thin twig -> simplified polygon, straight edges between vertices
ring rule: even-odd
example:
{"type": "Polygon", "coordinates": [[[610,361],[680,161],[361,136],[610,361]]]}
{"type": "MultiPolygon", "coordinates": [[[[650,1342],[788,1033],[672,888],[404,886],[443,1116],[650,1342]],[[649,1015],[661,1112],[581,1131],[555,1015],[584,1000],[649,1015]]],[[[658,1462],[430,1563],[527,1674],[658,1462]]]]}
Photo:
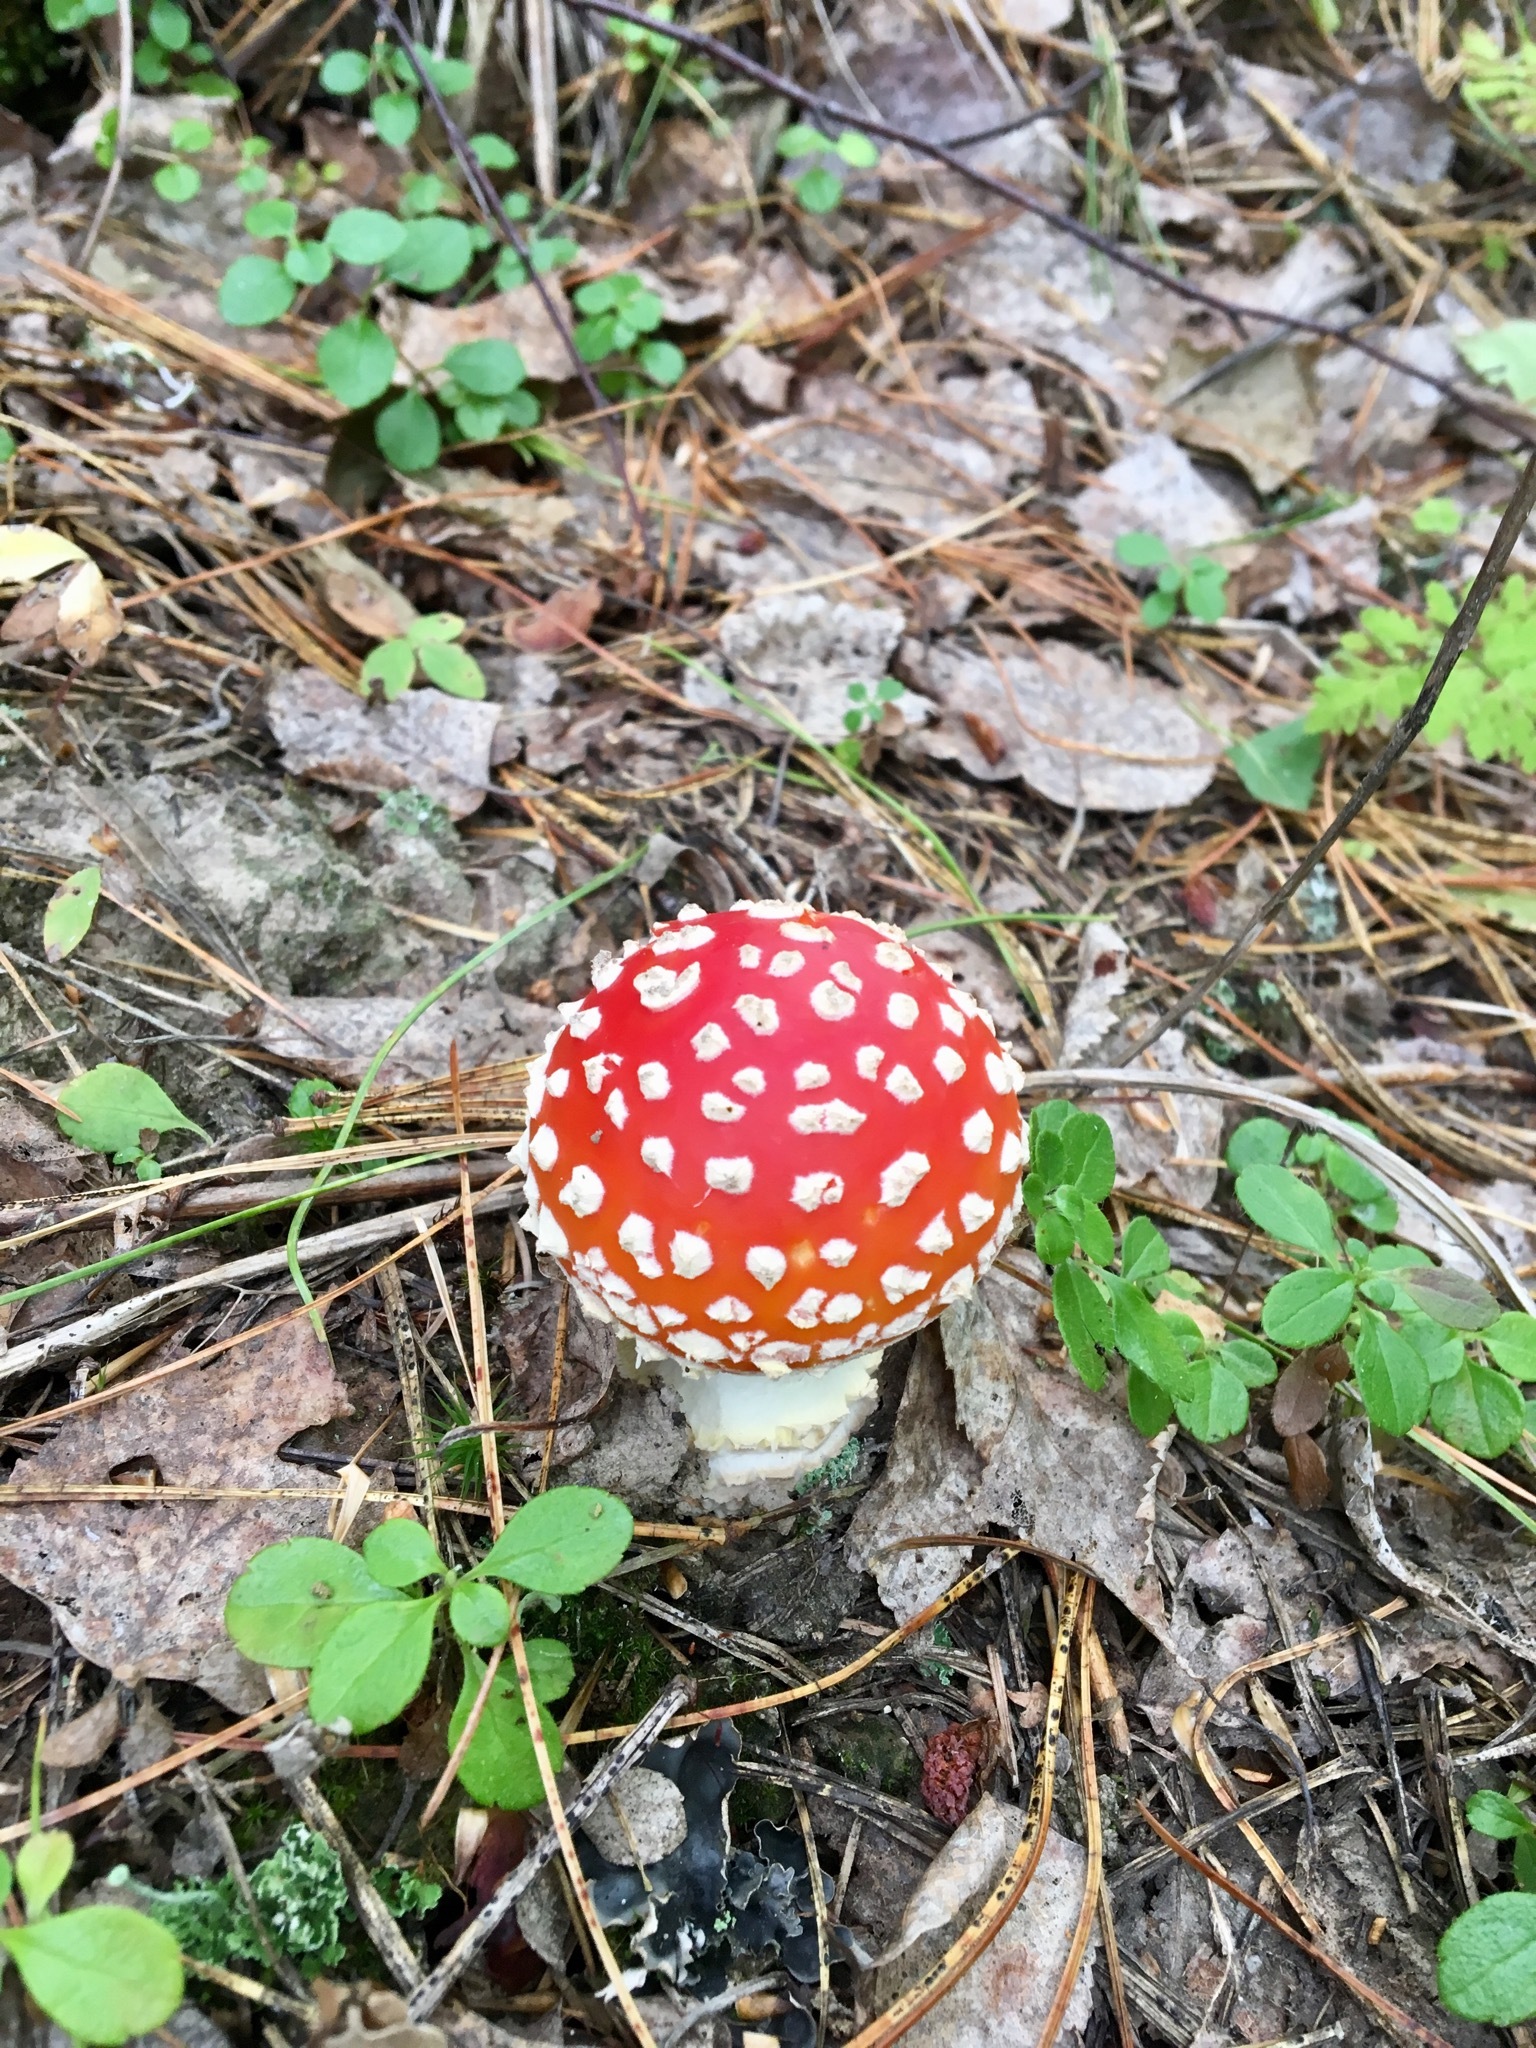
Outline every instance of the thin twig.
{"type": "Polygon", "coordinates": [[[1194,1010],[1233,969],[1261,933],[1278,916],[1383,785],[1390,770],[1425,727],[1459,658],[1471,643],[1483,613],[1536,504],[1536,457],[1533,453],[1506,508],[1492,542],[1454,621],[1447,629],[1416,700],[1401,716],[1349,799],[1279,889],[1265,901],[1227,951],[1139,1037],[1106,1056],[1108,1065],[1122,1066],[1149,1047],[1194,1010]]]}
{"type": "Polygon", "coordinates": [[[398,42],[440,124],[449,147],[486,218],[522,262],[546,314],[559,334],[596,415],[614,476],[623,493],[649,568],[659,576],[661,570],[609,411],[609,404],[577,347],[569,320],[534,264],[529,249],[508,214],[502,200],[450,114],[445,101],[388,0],[374,0],[378,21],[398,42]]]}
{"type": "MultiPolygon", "coordinates": [[[[536,1839],[516,1868],[507,1875],[448,1952],[409,2000],[408,2015],[413,2022],[425,2021],[477,1957],[503,1918],[559,1851],[559,1840],[552,1830],[536,1839]]],[[[689,1687],[679,1678],[659,1698],[632,1731],[599,1762],[582,1788],[565,1803],[566,1820],[577,1826],[606,1795],[609,1789],[658,1738],[689,1696],[689,1687]]]]}
{"type": "Polygon", "coordinates": [[[505,1651],[505,1644],[497,1644],[492,1651],[483,1677],[460,1734],[421,1814],[419,1826],[423,1835],[436,1815],[454,1783],[459,1769],[483,1717],[497,1673],[505,1651]]]}
{"type": "Polygon", "coordinates": [[[131,0],[117,0],[118,59],[117,122],[112,159],[96,209],[76,259],[76,268],[87,271],[122,175],[128,142],[133,95],[134,38],[131,0]]]}

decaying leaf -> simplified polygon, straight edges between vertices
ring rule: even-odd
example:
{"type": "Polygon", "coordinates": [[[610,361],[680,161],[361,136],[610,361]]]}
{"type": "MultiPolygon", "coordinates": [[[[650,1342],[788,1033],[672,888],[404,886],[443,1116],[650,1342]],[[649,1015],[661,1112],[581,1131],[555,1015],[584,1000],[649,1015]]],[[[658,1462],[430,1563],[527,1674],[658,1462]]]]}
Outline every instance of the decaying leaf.
{"type": "Polygon", "coordinates": [[[117,1685],[113,1682],[92,1706],[50,1730],[44,1740],[41,1752],[42,1762],[51,1768],[71,1769],[82,1768],[101,1759],[117,1736],[121,1718],[121,1704],[117,1685]]]}
{"type": "Polygon", "coordinates": [[[0,1517],[0,1573],[45,1602],[76,1652],[108,1670],[131,1666],[139,1676],[197,1683],[235,1712],[250,1712],[269,1697],[264,1679],[233,1647],[222,1626],[227,1589],[258,1548],[296,1534],[324,1535],[332,1482],[315,1479],[316,1502],[290,1499],[154,1503],[142,1497],[145,1480],[165,1485],[241,1489],[308,1489],[305,1471],[277,1461],[276,1449],[300,1431],[352,1413],[325,1345],[303,1317],[240,1346],[205,1369],[171,1377],[64,1424],[50,1443],[14,1468],[11,1490],[122,1483],[125,1501],[6,1505],[0,1517]]]}
{"type": "Polygon", "coordinates": [[[562,652],[578,644],[590,628],[602,603],[602,586],[593,578],[584,583],[558,592],[531,611],[508,614],[504,629],[507,640],[524,653],[547,655],[562,652]]]}
{"type": "Polygon", "coordinates": [[[321,593],[327,606],[351,628],[370,639],[382,641],[404,634],[419,616],[416,606],[373,565],[357,556],[341,542],[324,542],[309,549],[309,558],[317,570],[321,593]]]}
{"type": "Polygon", "coordinates": [[[412,788],[435,798],[457,819],[481,805],[489,782],[491,744],[499,715],[495,704],[462,700],[431,689],[413,689],[393,703],[372,706],[316,669],[303,668],[276,676],[266,691],[266,718],[283,750],[285,770],[343,788],[372,794],[412,788]]]}

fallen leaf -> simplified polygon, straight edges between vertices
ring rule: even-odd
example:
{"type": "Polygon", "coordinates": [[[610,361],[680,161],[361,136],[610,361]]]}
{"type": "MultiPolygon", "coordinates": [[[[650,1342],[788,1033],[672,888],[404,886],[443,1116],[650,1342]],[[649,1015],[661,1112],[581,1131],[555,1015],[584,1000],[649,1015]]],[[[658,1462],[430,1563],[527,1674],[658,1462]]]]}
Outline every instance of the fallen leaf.
{"type": "Polygon", "coordinates": [[[787,410],[794,373],[792,365],[777,359],[753,343],[743,342],[730,349],[714,367],[717,375],[761,411],[781,413],[787,410]]]}
{"type": "Polygon", "coordinates": [[[84,551],[73,541],[44,527],[26,524],[0,524],[0,586],[30,583],[65,563],[85,561],[84,551]]]}
{"type": "MultiPolygon", "coordinates": [[[[904,627],[903,613],[888,605],[863,606],[831,599],[819,592],[766,593],[725,617],[719,632],[719,645],[737,681],[758,695],[780,699],[815,740],[832,743],[846,739],[851,686],[861,683],[872,695],[885,675],[904,627]]],[[[906,691],[893,704],[913,724],[929,711],[923,700],[906,691]]]]}
{"type": "Polygon", "coordinates": [[[580,643],[589,630],[602,604],[602,587],[596,580],[591,580],[559,592],[531,610],[507,614],[503,630],[507,641],[523,652],[542,655],[556,654],[580,643]]]}
{"type": "Polygon", "coordinates": [[[955,760],[978,781],[998,781],[1020,777],[1031,789],[1066,808],[1134,812],[1185,805],[1210,785],[1220,759],[1220,738],[1199,725],[1176,692],[1064,641],[1041,641],[1035,653],[999,653],[995,660],[953,644],[938,644],[912,669],[913,682],[940,707],[936,721],[897,743],[903,755],[955,760]],[[978,742],[976,720],[984,727],[985,745],[978,742]]]}
{"type": "MultiPolygon", "coordinates": [[[[457,1041],[461,1065],[466,1069],[539,1051],[560,1020],[554,1010],[479,988],[435,1004],[406,1034],[390,1054],[379,1076],[379,1086],[398,1086],[412,1080],[437,1079],[448,1072],[450,1043],[457,1041]]],[[[407,996],[366,996],[358,997],[304,997],[301,1014],[312,1029],[305,1033],[291,1018],[275,1010],[262,1010],[255,1027],[255,1044],[295,1070],[344,1083],[358,1082],[378,1048],[415,1005],[407,996]]]]}
{"type": "Polygon", "coordinates": [[[45,956],[52,963],[68,956],[81,944],[91,928],[100,894],[102,878],[100,867],[91,866],[68,877],[52,895],[44,913],[43,932],[45,956]]]}
{"type": "Polygon", "coordinates": [[[55,637],[60,650],[86,666],[92,665],[123,629],[123,618],[101,572],[93,561],[82,562],[65,580],[59,594],[55,637]]]}
{"type": "Polygon", "coordinates": [[[1163,379],[1156,393],[1181,441],[1190,446],[1230,457],[1246,471],[1257,490],[1267,497],[1313,460],[1322,413],[1306,359],[1298,348],[1281,344],[1226,369],[1227,350],[1201,351],[1178,339],[1170,350],[1163,379]],[[1212,368],[1221,372],[1187,393],[1185,388],[1212,368]]]}
{"type": "Polygon", "coordinates": [[[372,705],[315,669],[303,668],[277,675],[267,687],[265,706],[269,726],[284,751],[284,770],[348,790],[372,792],[413,789],[435,798],[457,819],[468,815],[483,803],[490,775],[490,749],[499,714],[496,704],[458,699],[424,688],[410,689],[394,703],[372,705]]]}
{"type": "Polygon", "coordinates": [[[318,571],[320,594],[331,611],[364,637],[381,642],[404,634],[420,617],[414,604],[374,566],[358,557],[342,543],[331,541],[314,546],[307,552],[318,571]]]}
{"type": "Polygon", "coordinates": [[[1106,561],[1114,561],[1116,540],[1131,532],[1150,532],[1163,541],[1178,560],[1197,550],[1213,552],[1227,569],[1240,567],[1254,551],[1242,538],[1258,521],[1198,470],[1186,452],[1166,434],[1153,434],[1132,445],[1067,504],[1067,513],[1087,543],[1106,561]]]}
{"type": "Polygon", "coordinates": [[[41,1761],[50,1768],[77,1769],[98,1762],[117,1737],[121,1719],[119,1688],[114,1682],[91,1707],[49,1731],[41,1747],[41,1761]]]}
{"type": "MultiPolygon", "coordinates": [[[[0,1573],[46,1603],[67,1640],[80,1655],[111,1670],[131,1665],[139,1676],[196,1683],[236,1713],[251,1712],[269,1697],[264,1677],[235,1650],[222,1625],[226,1591],[259,1548],[299,1533],[323,1535],[334,1482],[321,1477],[313,1504],[286,1498],[154,1503],[126,1488],[123,1506],[97,1501],[26,1506],[7,1500],[0,1512],[0,1573]]],[[[278,1461],[275,1451],[298,1432],[353,1412],[323,1340],[302,1316],[265,1336],[247,1341],[200,1372],[177,1375],[63,1424],[50,1444],[15,1466],[9,1489],[101,1485],[130,1470],[150,1470],[158,1483],[209,1488],[309,1490],[304,1470],[278,1461]]]]}

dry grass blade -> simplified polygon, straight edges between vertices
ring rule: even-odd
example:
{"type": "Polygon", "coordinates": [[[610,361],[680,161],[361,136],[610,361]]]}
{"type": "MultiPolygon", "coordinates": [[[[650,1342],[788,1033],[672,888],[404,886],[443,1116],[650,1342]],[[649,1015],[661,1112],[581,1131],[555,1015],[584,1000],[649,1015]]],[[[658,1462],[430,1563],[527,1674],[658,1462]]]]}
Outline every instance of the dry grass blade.
{"type": "Polygon", "coordinates": [[[1092,1618],[1096,1588],[1091,1580],[1086,1585],[1078,1623],[1079,1681],[1075,1730],[1087,1852],[1083,1898],[1057,1987],[1038,2039],[1037,2048],[1053,2048],[1079,1976],[1099,1904],[1103,1866],[1103,1835],[1093,1735],[1092,1618]]]}

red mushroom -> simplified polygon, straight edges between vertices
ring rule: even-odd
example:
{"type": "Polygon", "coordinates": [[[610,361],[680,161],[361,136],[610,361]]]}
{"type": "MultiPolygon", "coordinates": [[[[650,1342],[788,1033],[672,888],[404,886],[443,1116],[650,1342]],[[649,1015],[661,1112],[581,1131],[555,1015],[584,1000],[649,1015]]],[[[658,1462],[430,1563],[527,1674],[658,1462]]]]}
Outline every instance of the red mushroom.
{"type": "Polygon", "coordinates": [[[765,1454],[716,1465],[719,1478],[788,1477],[833,1453],[873,1405],[873,1367],[882,1349],[966,1295],[1007,1238],[1020,1204],[1022,1145],[1017,1066],[999,1044],[990,1019],[893,928],[788,902],[762,902],[711,915],[693,906],[593,969],[593,995],[562,1010],[566,1022],[528,1076],[528,1129],[521,1151],[538,1245],[567,1272],[585,1310],[632,1333],[641,1359],[667,1362],[702,1449],[765,1454]]]}

